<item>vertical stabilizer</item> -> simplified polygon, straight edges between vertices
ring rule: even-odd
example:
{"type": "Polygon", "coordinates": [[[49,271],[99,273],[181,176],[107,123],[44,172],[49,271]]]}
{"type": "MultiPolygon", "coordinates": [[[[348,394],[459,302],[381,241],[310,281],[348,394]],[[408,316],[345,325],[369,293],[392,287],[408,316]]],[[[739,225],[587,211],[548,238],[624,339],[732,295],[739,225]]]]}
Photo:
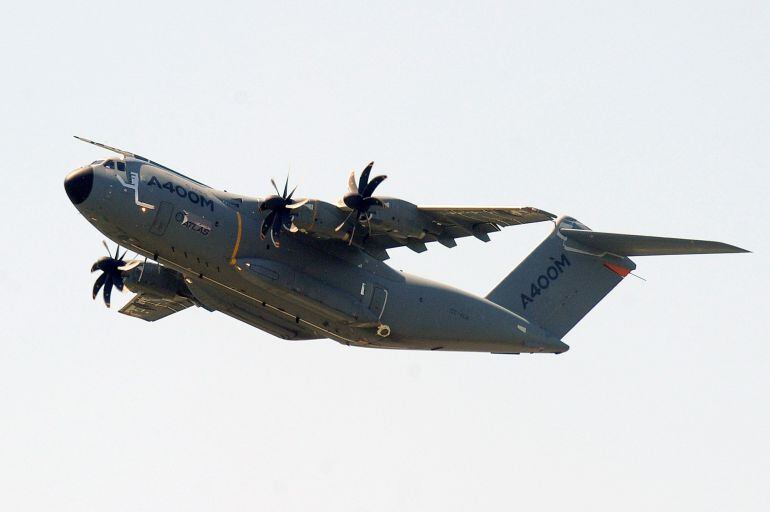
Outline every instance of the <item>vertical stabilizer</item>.
{"type": "Polygon", "coordinates": [[[488,299],[534,322],[561,339],[636,266],[629,258],[596,250],[569,239],[560,232],[561,228],[590,231],[585,225],[569,217],[558,218],[553,232],[488,295],[488,299]]]}
{"type": "Polygon", "coordinates": [[[488,295],[488,299],[534,322],[560,339],[636,267],[630,256],[731,253],[748,252],[744,249],[720,242],[598,232],[593,231],[573,218],[561,217],[550,235],[488,295]]]}

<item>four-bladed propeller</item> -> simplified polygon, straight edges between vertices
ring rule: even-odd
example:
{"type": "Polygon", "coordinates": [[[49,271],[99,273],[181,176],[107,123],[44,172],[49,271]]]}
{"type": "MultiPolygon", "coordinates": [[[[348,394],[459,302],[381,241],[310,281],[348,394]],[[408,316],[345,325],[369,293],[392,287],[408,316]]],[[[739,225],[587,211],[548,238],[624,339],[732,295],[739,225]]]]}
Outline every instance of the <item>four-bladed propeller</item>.
{"type": "MultiPolygon", "coordinates": [[[[388,176],[382,175],[376,176],[369,181],[369,175],[375,162],[370,162],[362,172],[357,184],[355,178],[355,172],[351,171],[348,182],[349,191],[343,198],[344,204],[352,210],[341,224],[336,227],[334,231],[339,231],[344,228],[353,215],[354,217],[353,227],[350,234],[349,244],[352,244],[353,237],[359,220],[369,220],[367,213],[370,207],[375,206],[384,206],[384,204],[379,198],[372,197],[375,190],[388,176]]],[[[369,230],[371,233],[371,226],[369,230]]]]}
{"type": "Polygon", "coordinates": [[[119,256],[120,246],[117,246],[114,257],[111,255],[111,251],[104,240],[103,244],[107,250],[108,256],[100,258],[92,265],[91,272],[101,270],[102,272],[94,283],[92,297],[94,300],[103,286],[103,298],[106,306],[110,308],[110,297],[113,286],[122,292],[124,285],[121,270],[125,270],[125,263],[124,259],[126,252],[119,256]]]}
{"type": "Polygon", "coordinates": [[[260,237],[264,240],[269,232],[271,241],[276,248],[280,247],[280,233],[284,229],[290,232],[296,232],[297,228],[292,225],[292,210],[300,207],[307,203],[309,199],[296,200],[292,199],[296,187],[290,192],[288,192],[288,175],[282,193],[280,192],[274,180],[270,180],[277,194],[269,196],[260,204],[260,211],[270,211],[264,218],[260,230],[260,237]]]}

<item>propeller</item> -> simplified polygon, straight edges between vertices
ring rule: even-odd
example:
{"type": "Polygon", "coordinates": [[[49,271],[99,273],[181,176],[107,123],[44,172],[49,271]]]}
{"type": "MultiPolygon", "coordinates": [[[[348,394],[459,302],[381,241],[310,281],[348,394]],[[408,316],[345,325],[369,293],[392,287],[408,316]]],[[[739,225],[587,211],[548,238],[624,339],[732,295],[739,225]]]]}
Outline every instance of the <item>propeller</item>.
{"type": "Polygon", "coordinates": [[[119,257],[120,245],[117,246],[114,256],[112,256],[111,252],[105,241],[101,242],[107,250],[108,256],[98,259],[92,266],[91,271],[92,273],[98,270],[102,272],[94,283],[92,297],[94,300],[103,286],[103,298],[106,306],[110,308],[110,298],[113,286],[122,292],[124,285],[121,271],[126,269],[124,258],[127,251],[125,251],[119,257]]]}
{"type": "MultiPolygon", "coordinates": [[[[369,223],[369,217],[365,215],[371,206],[384,206],[384,203],[379,199],[372,196],[375,190],[388,176],[383,175],[379,175],[369,180],[369,175],[375,162],[370,162],[362,172],[357,184],[355,178],[355,171],[351,171],[348,182],[349,192],[343,196],[343,203],[352,210],[339,226],[335,227],[335,231],[339,231],[344,228],[353,215],[355,215],[355,220],[353,224],[353,228],[350,234],[349,244],[352,244],[353,237],[358,221],[364,217],[369,223]]],[[[371,227],[369,224],[369,232],[371,232],[371,227]]]]}
{"type": "Polygon", "coordinates": [[[297,187],[288,192],[288,175],[283,189],[283,193],[280,192],[274,180],[270,180],[277,194],[269,196],[260,204],[259,211],[270,211],[264,218],[260,230],[260,237],[264,240],[269,233],[272,244],[278,249],[280,246],[280,235],[283,228],[291,232],[296,232],[297,228],[292,223],[292,210],[300,207],[307,203],[309,199],[296,200],[292,199],[294,193],[297,187]]]}

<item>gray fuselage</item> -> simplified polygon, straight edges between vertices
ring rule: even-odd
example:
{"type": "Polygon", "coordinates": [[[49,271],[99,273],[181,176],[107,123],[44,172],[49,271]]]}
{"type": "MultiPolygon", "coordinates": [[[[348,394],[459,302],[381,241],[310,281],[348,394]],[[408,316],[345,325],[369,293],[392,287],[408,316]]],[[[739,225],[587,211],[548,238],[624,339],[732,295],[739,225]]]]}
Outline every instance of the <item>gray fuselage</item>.
{"type": "Polygon", "coordinates": [[[93,164],[72,172],[66,180],[78,179],[82,185],[76,206],[81,214],[109,239],[181,273],[199,304],[210,310],[217,310],[284,339],[331,338],[343,344],[384,348],[429,349],[507,353],[536,352],[564,352],[568,346],[524,318],[488,300],[448,286],[400,272],[358,248],[337,240],[321,240],[304,233],[286,233],[279,249],[260,237],[260,199],[216,190],[167,169],[128,157],[93,164]]]}

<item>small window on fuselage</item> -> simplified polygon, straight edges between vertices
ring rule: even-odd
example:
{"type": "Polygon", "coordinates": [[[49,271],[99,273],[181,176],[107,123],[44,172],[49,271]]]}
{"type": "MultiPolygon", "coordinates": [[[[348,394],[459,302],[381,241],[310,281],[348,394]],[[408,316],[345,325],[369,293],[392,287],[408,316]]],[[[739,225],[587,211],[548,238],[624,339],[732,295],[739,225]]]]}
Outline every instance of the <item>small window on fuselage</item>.
{"type": "Polygon", "coordinates": [[[116,168],[115,167],[115,162],[112,160],[108,160],[104,162],[104,167],[112,169],[116,168]]]}
{"type": "Polygon", "coordinates": [[[117,170],[120,171],[125,172],[125,163],[122,161],[117,161],[117,170]]]}

